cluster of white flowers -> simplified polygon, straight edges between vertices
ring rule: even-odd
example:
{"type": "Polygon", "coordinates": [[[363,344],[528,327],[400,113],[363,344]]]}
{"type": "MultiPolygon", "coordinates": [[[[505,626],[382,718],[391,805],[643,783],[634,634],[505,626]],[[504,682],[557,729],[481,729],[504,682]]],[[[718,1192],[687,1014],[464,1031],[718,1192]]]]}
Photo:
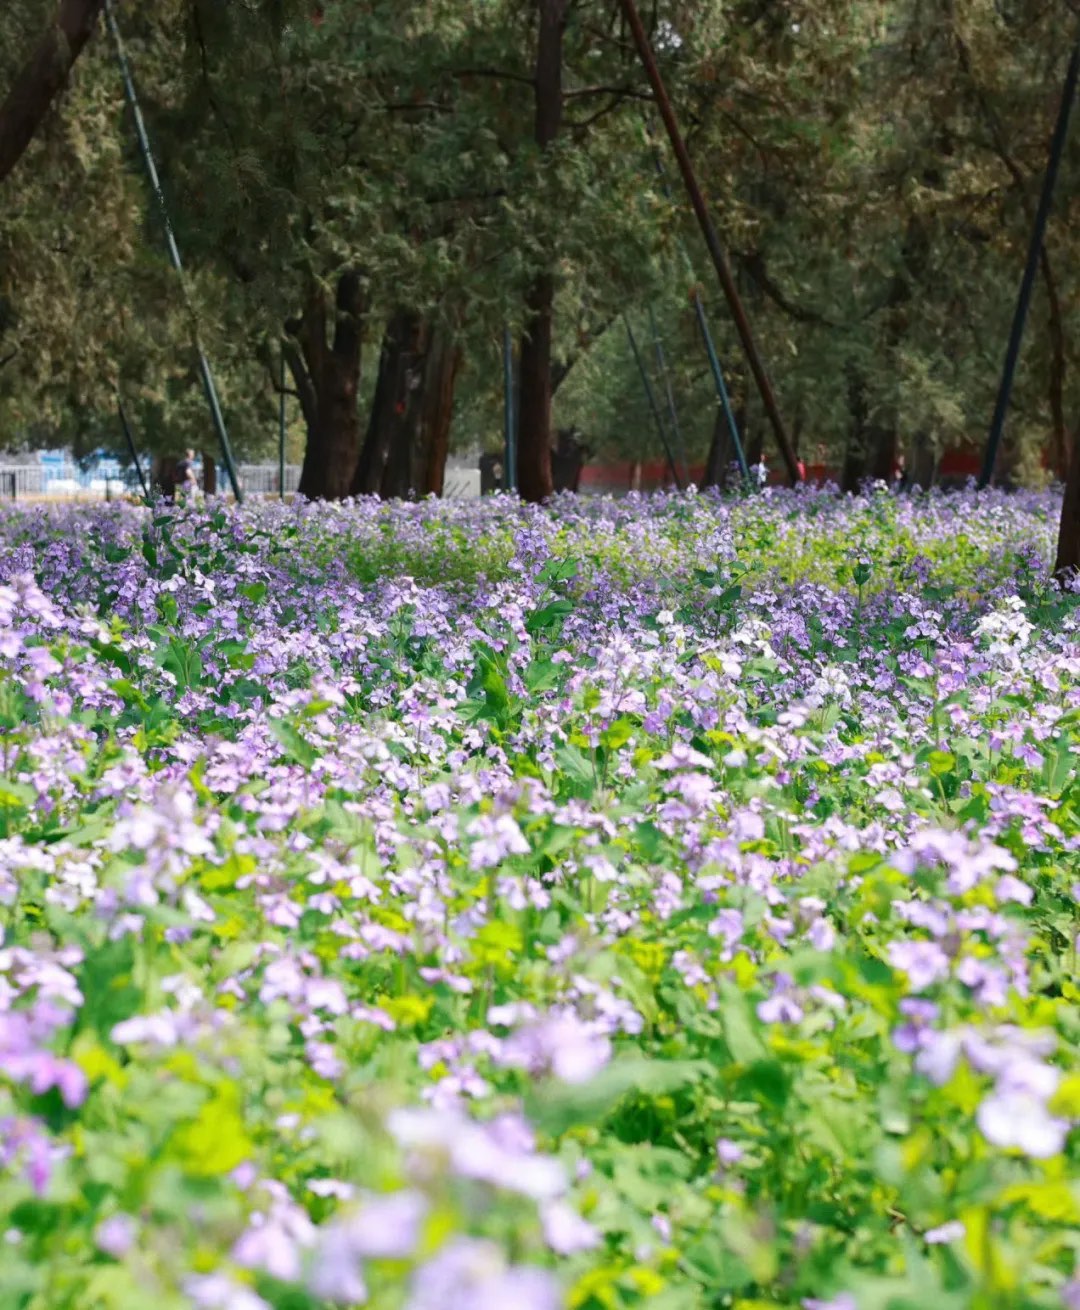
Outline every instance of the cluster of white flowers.
{"type": "Polygon", "coordinates": [[[829,701],[835,701],[842,705],[851,704],[851,687],[849,678],[843,669],[836,665],[826,665],[820,670],[805,699],[806,704],[814,708],[819,708],[829,701]]]}
{"type": "Polygon", "coordinates": [[[981,618],[976,627],[976,634],[988,643],[988,651],[992,656],[1011,659],[1028,645],[1034,626],[1027,618],[1023,600],[1014,595],[1006,598],[992,611],[981,618]]]}
{"type": "Polygon", "coordinates": [[[771,630],[767,624],[759,619],[751,617],[746,620],[731,635],[732,642],[748,647],[766,658],[775,658],[775,652],[770,643],[771,630]]]}

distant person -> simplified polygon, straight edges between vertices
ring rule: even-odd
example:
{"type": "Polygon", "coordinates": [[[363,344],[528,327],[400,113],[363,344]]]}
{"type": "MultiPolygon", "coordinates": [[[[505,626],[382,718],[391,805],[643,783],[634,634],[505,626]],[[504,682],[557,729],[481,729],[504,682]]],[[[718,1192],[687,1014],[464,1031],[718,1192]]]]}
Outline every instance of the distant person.
{"type": "Polygon", "coordinates": [[[759,488],[764,488],[767,482],[768,476],[768,469],[764,455],[762,455],[757,463],[754,467],[753,471],[759,488]]]}
{"type": "Polygon", "coordinates": [[[807,468],[805,462],[800,459],[797,462],[797,471],[800,482],[805,482],[807,478],[807,468]]]}
{"type": "Polygon", "coordinates": [[[198,490],[194,450],[188,449],[177,463],[174,472],[174,495],[181,493],[186,497],[193,497],[198,490]]]}

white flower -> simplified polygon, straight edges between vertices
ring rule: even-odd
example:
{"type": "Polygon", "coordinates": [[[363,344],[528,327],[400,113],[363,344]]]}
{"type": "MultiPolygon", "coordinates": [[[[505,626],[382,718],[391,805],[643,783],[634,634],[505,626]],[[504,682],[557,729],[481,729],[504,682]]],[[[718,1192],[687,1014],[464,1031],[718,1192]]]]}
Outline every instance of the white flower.
{"type": "Polygon", "coordinates": [[[962,1239],[966,1234],[966,1228],[964,1222],[957,1220],[952,1220],[923,1234],[925,1243],[933,1245],[950,1243],[962,1239]]]}
{"type": "Polygon", "coordinates": [[[1069,1128],[1068,1123],[1051,1115],[1041,1100],[1030,1092],[1018,1091],[991,1094],[979,1107],[976,1116],[980,1130],[989,1142],[1005,1149],[1015,1149],[1032,1158],[1044,1160],[1062,1153],[1069,1128]]]}

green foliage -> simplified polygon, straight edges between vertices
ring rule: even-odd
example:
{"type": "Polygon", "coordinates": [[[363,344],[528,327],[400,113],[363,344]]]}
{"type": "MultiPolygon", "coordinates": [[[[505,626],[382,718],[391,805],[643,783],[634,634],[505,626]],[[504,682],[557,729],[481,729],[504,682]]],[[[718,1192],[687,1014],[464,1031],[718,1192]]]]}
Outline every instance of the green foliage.
{"type": "MultiPolygon", "coordinates": [[[[365,6],[281,1],[168,0],[120,11],[175,227],[189,267],[188,295],[216,367],[238,451],[257,455],[273,443],[278,339],[314,285],[330,287],[345,267],[364,271],[371,345],[392,311],[405,304],[452,328],[465,348],[454,441],[492,445],[499,430],[499,345],[503,323],[521,328],[525,288],[552,248],[558,253],[556,422],[579,427],[594,451],[634,458],[661,456],[618,315],[656,311],[690,458],[702,457],[712,434],[715,400],[688,295],[699,278],[751,448],[763,438],[762,418],[663,141],[647,136],[645,83],[608,3],[572,4],[566,29],[565,130],[549,153],[532,146],[534,7],[511,0],[380,0],[365,6]]],[[[894,437],[925,478],[943,447],[983,432],[1067,50],[1056,7],[966,0],[963,4],[826,0],[816,6],[665,0],[653,12],[680,40],[656,45],[758,336],[806,459],[835,461],[894,437]]],[[[0,426],[5,442],[71,440],[79,450],[118,444],[112,388],[124,386],[141,439],[155,450],[207,442],[184,295],[165,260],[160,221],[145,186],[108,41],[101,34],[84,55],[48,129],[5,188],[0,224],[0,426]]],[[[1077,297],[1068,291],[1079,146],[1067,150],[1016,398],[1010,458],[1021,477],[1038,480],[1036,452],[1051,438],[1051,467],[1060,471],[1066,418],[1080,402],[1072,367],[1077,297]]],[[[0,16],[0,87],[50,12],[43,0],[13,0],[0,16]]],[[[292,414],[294,456],[302,425],[292,414]]]]}

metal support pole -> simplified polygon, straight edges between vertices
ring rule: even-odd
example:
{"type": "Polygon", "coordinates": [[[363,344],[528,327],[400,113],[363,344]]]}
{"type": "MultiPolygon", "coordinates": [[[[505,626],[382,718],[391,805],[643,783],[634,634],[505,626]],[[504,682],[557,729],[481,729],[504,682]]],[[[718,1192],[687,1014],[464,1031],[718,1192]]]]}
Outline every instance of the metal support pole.
{"type": "Polygon", "coordinates": [[[285,500],[286,442],[287,419],[286,414],[286,355],[282,348],[280,363],[279,422],[279,499],[285,500]]]}
{"type": "Polygon", "coordinates": [[[692,298],[698,323],[705,345],[717,393],[724,411],[725,417],[735,450],[741,474],[748,489],[755,489],[756,484],[751,475],[738,427],[702,301],[695,287],[692,298]]]}
{"type": "Polygon", "coordinates": [[[131,458],[134,464],[143,493],[145,499],[149,502],[150,498],[150,492],[142,469],[132,431],[130,427],[119,391],[116,397],[118,414],[131,458]]]}
{"type": "Polygon", "coordinates": [[[517,421],[515,397],[515,382],[512,338],[509,326],[505,326],[503,336],[504,429],[504,489],[512,492],[517,490],[517,421]]]}
{"type": "MultiPolygon", "coordinates": [[[[680,243],[682,255],[691,284],[691,299],[708,358],[716,392],[723,411],[742,476],[748,490],[756,490],[756,484],[750,473],[739,430],[707,317],[696,281],[693,265],[685,246],[680,243]]],[[[666,197],[672,199],[671,191],[660,155],[653,146],[654,165],[666,197]]],[[[646,136],[652,143],[652,135],[646,118],[644,126],[646,136]]]]}
{"type": "Polygon", "coordinates": [[[127,100],[132,112],[141,153],[151,186],[162,216],[170,259],[180,279],[192,314],[194,343],[198,358],[201,379],[233,493],[238,505],[243,498],[224,419],[211,367],[202,347],[194,320],[194,311],[187,294],[182,261],[164,196],[123,43],[110,0],[105,0],[105,13],[123,80],[127,100]]]}
{"type": "Polygon", "coordinates": [[[1068,66],[1057,119],[1050,146],[1048,161],[1013,320],[978,486],[983,489],[992,481],[1023,337],[1026,319],[1053,199],[1054,190],[1067,136],[1069,121],[1080,75],[1080,37],[1078,37],[1068,66]]]}
{"type": "Polygon", "coordinates": [[[661,440],[672,476],[677,488],[681,491],[683,487],[672,453],[667,433],[650,378],[627,315],[623,313],[622,317],[633,355],[641,376],[649,406],[659,435],[661,440]]]}
{"type": "Polygon", "coordinates": [[[665,396],[674,444],[674,450],[680,466],[683,485],[689,483],[689,475],[683,438],[676,405],[670,373],[654,310],[651,303],[648,310],[650,329],[658,369],[664,385],[665,396]]]}
{"type": "Polygon", "coordinates": [[[633,0],[620,0],[620,4],[632,33],[678,163],[683,180],[739,335],[792,483],[796,484],[801,481],[797,458],[783,422],[769,378],[759,353],[743,306],[698,182],[645,30],[633,0]]]}

